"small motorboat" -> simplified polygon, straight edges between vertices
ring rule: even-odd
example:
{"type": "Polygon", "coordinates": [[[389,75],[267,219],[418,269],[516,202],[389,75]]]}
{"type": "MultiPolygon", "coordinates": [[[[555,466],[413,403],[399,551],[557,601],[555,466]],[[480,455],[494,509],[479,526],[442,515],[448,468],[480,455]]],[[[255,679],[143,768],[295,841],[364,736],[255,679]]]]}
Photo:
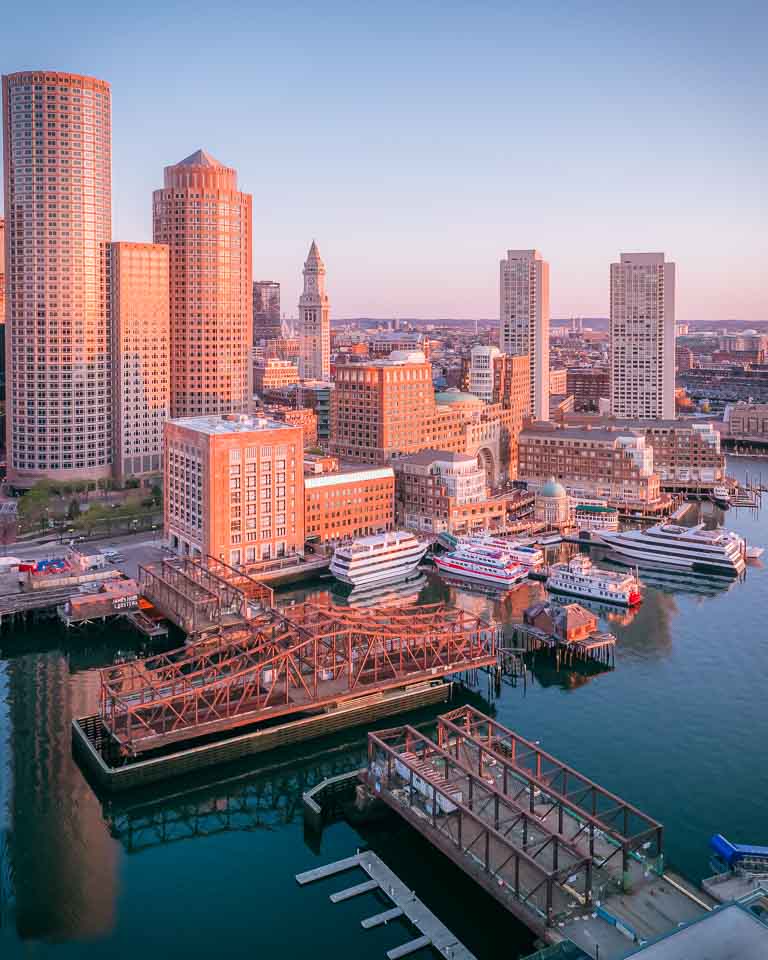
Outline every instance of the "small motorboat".
{"type": "Polygon", "coordinates": [[[748,560],[758,560],[763,554],[765,548],[758,546],[753,545],[751,546],[746,546],[745,553],[745,558],[748,560]]]}

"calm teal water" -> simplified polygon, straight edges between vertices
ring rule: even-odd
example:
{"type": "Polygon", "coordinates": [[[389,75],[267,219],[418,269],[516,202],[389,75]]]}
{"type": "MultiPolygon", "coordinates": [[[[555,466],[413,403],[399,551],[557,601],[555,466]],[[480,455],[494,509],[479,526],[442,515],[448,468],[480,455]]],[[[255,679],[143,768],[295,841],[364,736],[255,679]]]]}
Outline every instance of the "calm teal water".
{"type": "MultiPolygon", "coordinates": [[[[530,936],[407,828],[390,821],[362,835],[343,822],[330,826],[319,839],[303,832],[300,791],[323,775],[359,765],[364,743],[356,733],[270,758],[271,769],[243,765],[110,804],[98,801],[69,755],[69,719],[95,710],[98,689],[94,669],[134,642],[131,634],[112,631],[73,635],[47,626],[16,636],[0,635],[0,956],[13,960],[33,954],[46,958],[134,958],[138,951],[162,951],[164,958],[217,957],[230,952],[278,951],[287,957],[383,957],[388,948],[408,938],[398,925],[364,933],[358,920],[378,910],[372,895],[332,907],[326,896],[340,881],[299,890],[292,878],[298,871],[351,854],[363,842],[373,846],[479,957],[516,956],[531,949],[530,936]]],[[[695,880],[708,873],[707,838],[718,830],[735,840],[768,843],[768,770],[764,747],[768,677],[768,571],[752,565],[744,581],[698,593],[670,584],[649,585],[639,613],[603,622],[619,639],[615,671],[588,678],[573,672],[556,673],[539,661],[526,688],[505,686],[495,706],[500,719],[643,808],[666,824],[667,859],[695,880]]],[[[421,597],[446,597],[473,610],[513,622],[542,591],[538,584],[520,588],[500,606],[483,597],[449,589],[431,577],[421,597]]],[[[756,543],[768,546],[768,508],[759,516],[731,510],[724,521],[756,543]]],[[[729,468],[735,474],[762,469],[759,461],[737,460],[729,468]]]]}

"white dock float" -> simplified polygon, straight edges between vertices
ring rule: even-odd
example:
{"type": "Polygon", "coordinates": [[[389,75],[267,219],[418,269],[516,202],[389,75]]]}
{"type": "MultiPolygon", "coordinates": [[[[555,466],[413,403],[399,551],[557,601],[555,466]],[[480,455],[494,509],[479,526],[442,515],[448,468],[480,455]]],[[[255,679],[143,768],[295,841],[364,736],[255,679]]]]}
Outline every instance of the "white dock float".
{"type": "Polygon", "coordinates": [[[431,941],[429,937],[425,936],[421,936],[398,947],[393,948],[387,951],[387,957],[391,960],[397,960],[430,945],[431,941]]]}
{"type": "Polygon", "coordinates": [[[338,903],[369,892],[378,888],[379,884],[374,880],[369,880],[330,895],[330,899],[332,903],[338,903]]]}
{"type": "Polygon", "coordinates": [[[364,919],[361,922],[361,926],[366,929],[371,929],[377,926],[388,923],[390,921],[403,916],[403,910],[397,906],[391,909],[364,919]]]}
{"type": "Polygon", "coordinates": [[[455,937],[378,856],[371,852],[363,852],[336,862],[298,874],[295,879],[301,885],[334,876],[354,868],[362,869],[368,875],[369,880],[330,895],[331,902],[338,903],[378,888],[395,906],[390,909],[360,921],[363,928],[370,929],[404,916],[419,932],[421,936],[388,951],[386,956],[391,960],[397,960],[430,945],[441,955],[449,960],[477,960],[455,937]]]}

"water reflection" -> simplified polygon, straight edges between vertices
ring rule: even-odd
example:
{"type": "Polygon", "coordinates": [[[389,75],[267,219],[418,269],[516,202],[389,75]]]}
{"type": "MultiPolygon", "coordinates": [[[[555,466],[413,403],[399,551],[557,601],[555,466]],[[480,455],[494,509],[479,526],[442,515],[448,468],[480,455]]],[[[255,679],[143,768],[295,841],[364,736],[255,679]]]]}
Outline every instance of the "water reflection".
{"type": "Polygon", "coordinates": [[[9,741],[12,783],[8,845],[15,895],[15,922],[18,935],[23,939],[82,940],[106,935],[114,926],[117,883],[118,848],[105,827],[98,801],[83,778],[71,755],[70,719],[95,711],[98,701],[98,674],[84,673],[71,682],[67,658],[58,651],[19,656],[8,663],[6,674],[11,733],[9,741]]]}
{"type": "Polygon", "coordinates": [[[171,783],[148,792],[123,798],[104,800],[104,815],[110,832],[130,854],[153,847],[224,833],[273,829],[289,824],[301,816],[301,795],[326,778],[359,769],[366,764],[366,743],[362,737],[357,742],[321,752],[304,759],[293,758],[271,768],[225,773],[209,771],[207,776],[199,775],[181,786],[171,783]]]}

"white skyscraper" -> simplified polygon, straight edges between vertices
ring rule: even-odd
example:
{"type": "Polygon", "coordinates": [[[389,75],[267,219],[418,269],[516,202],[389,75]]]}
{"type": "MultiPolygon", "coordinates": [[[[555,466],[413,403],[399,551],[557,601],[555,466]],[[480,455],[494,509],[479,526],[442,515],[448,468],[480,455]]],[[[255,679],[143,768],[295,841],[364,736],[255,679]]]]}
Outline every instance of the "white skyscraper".
{"type": "Polygon", "coordinates": [[[652,419],[672,419],[675,415],[675,264],[665,261],[664,253],[621,253],[619,263],[612,263],[610,269],[610,335],[611,413],[617,417],[652,419]]]}
{"type": "Polygon", "coordinates": [[[508,250],[506,259],[500,261],[500,345],[502,352],[509,354],[528,354],[530,366],[530,401],[532,414],[539,420],[549,420],[549,333],[550,315],[549,292],[549,265],[537,250],[508,250]]]}
{"type": "Polygon", "coordinates": [[[303,269],[304,289],[299,301],[298,333],[300,338],[300,374],[303,379],[328,380],[330,375],[330,333],[329,300],[325,290],[325,280],[326,270],[314,239],[303,269]]]}

